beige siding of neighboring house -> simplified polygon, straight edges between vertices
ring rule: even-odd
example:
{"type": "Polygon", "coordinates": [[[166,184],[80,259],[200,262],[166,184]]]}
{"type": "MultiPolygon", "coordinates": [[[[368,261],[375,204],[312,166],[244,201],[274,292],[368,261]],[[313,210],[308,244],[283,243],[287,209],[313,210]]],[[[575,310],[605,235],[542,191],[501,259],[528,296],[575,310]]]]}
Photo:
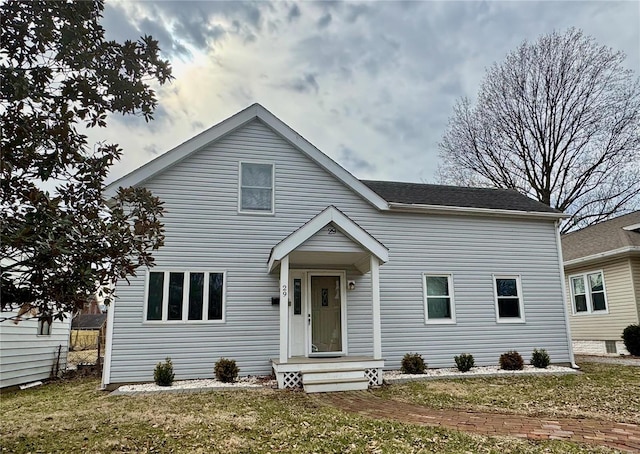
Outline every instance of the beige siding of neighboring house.
{"type": "Polygon", "coordinates": [[[572,340],[611,340],[620,341],[623,329],[630,324],[638,323],[638,309],[632,283],[632,264],[629,258],[621,259],[593,264],[586,266],[569,268],[565,270],[568,301],[572,340]],[[604,274],[604,279],[608,312],[604,314],[575,314],[569,282],[570,277],[577,274],[592,272],[602,270],[604,274]]]}
{"type": "Polygon", "coordinates": [[[640,257],[632,257],[631,260],[631,267],[633,275],[633,283],[635,292],[636,306],[636,310],[637,320],[640,321],[640,257]]]}

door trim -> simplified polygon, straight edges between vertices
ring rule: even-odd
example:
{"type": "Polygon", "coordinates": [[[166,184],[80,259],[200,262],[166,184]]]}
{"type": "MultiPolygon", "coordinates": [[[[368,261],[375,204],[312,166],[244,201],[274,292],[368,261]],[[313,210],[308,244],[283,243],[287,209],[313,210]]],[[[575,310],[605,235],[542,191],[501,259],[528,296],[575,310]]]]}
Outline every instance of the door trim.
{"type": "Polygon", "coordinates": [[[347,314],[346,270],[307,270],[306,301],[304,305],[309,322],[305,323],[306,351],[306,356],[311,357],[324,357],[347,356],[348,352],[347,321],[347,314]],[[336,275],[340,276],[341,316],[341,322],[342,350],[334,352],[313,352],[312,349],[311,290],[311,280],[312,276],[334,276],[336,275]]]}

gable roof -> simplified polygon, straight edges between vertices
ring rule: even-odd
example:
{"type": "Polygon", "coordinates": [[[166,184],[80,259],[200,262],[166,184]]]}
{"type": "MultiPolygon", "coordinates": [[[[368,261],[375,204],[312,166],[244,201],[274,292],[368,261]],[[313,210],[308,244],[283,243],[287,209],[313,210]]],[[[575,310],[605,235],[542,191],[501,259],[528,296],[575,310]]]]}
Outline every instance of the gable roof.
{"type": "Polygon", "coordinates": [[[324,227],[328,224],[332,222],[339,227],[344,234],[375,256],[382,262],[386,262],[389,260],[388,249],[361,227],[334,206],[329,206],[317,215],[285,238],[272,248],[268,262],[269,271],[272,271],[280,260],[289,254],[324,227]]]}
{"type": "Polygon", "coordinates": [[[388,206],[385,200],[346,170],[318,149],[261,105],[256,103],[208,129],[110,184],[105,190],[105,197],[113,197],[119,187],[127,187],[140,185],[159,173],[179,162],[213,142],[240,128],[253,120],[258,119],[264,123],[292,145],[315,162],[364,199],[380,210],[387,210],[388,206]]]}
{"type": "Polygon", "coordinates": [[[605,221],[562,236],[562,245],[564,264],[568,265],[631,252],[640,253],[640,210],[605,221]]]}
{"type": "Polygon", "coordinates": [[[556,210],[520,194],[516,190],[459,187],[424,184],[375,181],[361,181],[318,149],[261,105],[256,103],[228,118],[108,185],[105,189],[105,196],[109,198],[115,195],[118,187],[138,186],[210,144],[237,130],[253,120],[259,120],[373,206],[380,210],[398,209],[403,210],[411,209],[425,212],[455,214],[473,214],[507,216],[531,216],[539,218],[558,219],[566,216],[556,210]]]}
{"type": "Polygon", "coordinates": [[[515,190],[509,189],[480,188],[425,184],[380,181],[360,180],[366,185],[390,203],[427,206],[441,206],[475,208],[483,209],[560,214],[560,212],[542,203],[529,198],[515,190]]]}

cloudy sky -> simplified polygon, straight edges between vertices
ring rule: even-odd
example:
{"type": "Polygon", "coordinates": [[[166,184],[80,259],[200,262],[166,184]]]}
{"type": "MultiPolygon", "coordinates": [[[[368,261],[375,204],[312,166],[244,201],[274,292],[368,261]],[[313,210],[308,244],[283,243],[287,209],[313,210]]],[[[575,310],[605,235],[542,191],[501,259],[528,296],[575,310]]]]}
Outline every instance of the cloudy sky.
{"type": "Polygon", "coordinates": [[[172,62],[175,80],[158,90],[159,107],[150,125],[137,118],[114,116],[106,130],[92,131],[90,139],[118,142],[124,150],[123,161],[113,168],[110,181],[139,166],[257,101],[359,178],[437,183],[438,146],[456,99],[465,96],[474,99],[487,67],[501,60],[524,40],[534,40],[541,34],[576,26],[601,43],[627,53],[627,66],[640,74],[640,1],[577,1],[361,2],[189,2],[183,1],[107,2],[103,24],[109,38],[121,41],[148,34],[159,40],[164,56],[172,62]]]}

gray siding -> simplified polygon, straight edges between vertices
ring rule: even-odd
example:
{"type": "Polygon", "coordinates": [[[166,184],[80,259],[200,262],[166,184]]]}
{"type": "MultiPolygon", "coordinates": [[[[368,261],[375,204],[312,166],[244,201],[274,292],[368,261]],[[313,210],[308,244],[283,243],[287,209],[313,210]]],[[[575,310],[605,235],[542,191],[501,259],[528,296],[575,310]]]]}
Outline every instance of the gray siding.
{"type": "Polygon", "coordinates": [[[623,329],[628,325],[638,323],[638,312],[632,277],[632,265],[629,258],[620,258],[580,267],[573,267],[566,269],[566,280],[568,304],[568,308],[570,315],[571,332],[573,340],[611,340],[620,341],[623,329]],[[608,310],[607,314],[573,314],[569,279],[572,275],[585,273],[603,270],[608,310]]]}
{"type": "MultiPolygon", "coordinates": [[[[53,321],[50,335],[42,336],[37,336],[38,324],[37,319],[24,319],[17,324],[7,321],[0,323],[0,388],[18,385],[49,378],[57,357],[59,347],[61,346],[59,370],[66,369],[70,323],[69,319],[62,322],[58,321],[53,321]]],[[[15,315],[17,312],[8,312],[9,316],[15,315]]]]}
{"type": "Polygon", "coordinates": [[[326,251],[329,246],[331,251],[340,252],[353,252],[358,253],[364,250],[359,244],[355,243],[343,233],[332,223],[320,230],[297,248],[298,251],[326,251]],[[328,227],[334,228],[336,233],[328,234],[328,227]]]}
{"type": "MultiPolygon", "coordinates": [[[[146,272],[131,280],[131,285],[119,284],[114,323],[110,383],[152,380],[153,366],[168,355],[173,359],[177,378],[211,377],[214,361],[223,356],[237,359],[242,375],[270,373],[269,359],[278,356],[279,318],[278,306],[271,306],[270,298],[278,295],[278,275],[267,275],[267,261],[272,247],[330,205],[334,205],[390,249],[390,260],[380,268],[383,355],[389,368],[398,368],[403,353],[419,351],[433,367],[452,366],[454,355],[464,351],[475,354],[478,364],[494,364],[502,352],[516,348],[526,357],[535,346],[549,349],[553,362],[569,361],[553,222],[460,216],[441,216],[379,212],[260,122],[254,121],[154,177],[146,186],[166,202],[166,245],[155,254],[158,270],[172,268],[226,270],[226,322],[222,324],[143,324],[143,306],[146,272]],[[247,158],[275,163],[275,216],[237,214],[238,162],[247,158]],[[423,272],[453,273],[458,324],[445,326],[425,325],[421,278],[423,272]],[[527,324],[496,324],[492,273],[521,274],[527,324]]],[[[356,281],[356,290],[347,292],[348,348],[351,355],[371,355],[370,276],[349,271],[347,278],[356,281]]],[[[310,239],[307,245],[322,241],[319,236],[310,239]]],[[[343,246],[354,248],[350,241],[343,246]]]]}

